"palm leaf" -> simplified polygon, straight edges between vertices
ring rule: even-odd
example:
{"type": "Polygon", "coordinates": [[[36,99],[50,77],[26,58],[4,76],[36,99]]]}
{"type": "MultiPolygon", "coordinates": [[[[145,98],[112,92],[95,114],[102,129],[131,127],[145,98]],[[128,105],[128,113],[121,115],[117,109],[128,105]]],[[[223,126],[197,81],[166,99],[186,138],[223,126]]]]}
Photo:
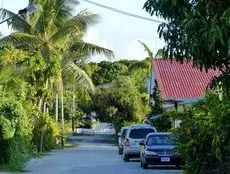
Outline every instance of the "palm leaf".
{"type": "MultiPolygon", "coordinates": [[[[60,24],[64,25],[63,24],[67,18],[68,19],[71,18],[73,13],[75,12],[75,8],[79,3],[79,1],[77,0],[55,0],[55,7],[57,8],[55,8],[57,12],[57,14],[56,18],[63,23],[60,24]]],[[[50,0],[52,1],[54,0],[50,0]]],[[[59,22],[58,23],[59,25],[59,22]]]]}
{"type": "Polygon", "coordinates": [[[6,9],[1,8],[0,11],[0,16],[1,20],[3,20],[13,17],[12,19],[8,21],[8,25],[14,30],[22,32],[29,33],[31,32],[31,27],[29,23],[27,22],[23,16],[19,16],[12,12],[6,9]]]}
{"type": "Polygon", "coordinates": [[[73,20],[78,21],[85,27],[86,30],[87,28],[87,27],[98,23],[100,18],[101,17],[97,14],[90,13],[86,10],[81,11],[80,14],[79,12],[77,16],[73,17],[73,20]]]}
{"type": "Polygon", "coordinates": [[[42,41],[38,38],[36,36],[24,33],[18,32],[14,32],[16,33],[13,33],[7,36],[2,38],[1,40],[0,38],[0,45],[11,45],[18,48],[28,49],[31,48],[37,48],[39,44],[40,46],[42,43],[42,41]]]}
{"type": "Polygon", "coordinates": [[[52,44],[44,43],[42,46],[41,51],[42,55],[47,61],[48,62],[49,62],[51,58],[60,59],[62,56],[60,52],[56,49],[52,47],[52,44]]]}
{"type": "Polygon", "coordinates": [[[108,58],[110,58],[108,59],[114,58],[114,54],[113,51],[110,50],[93,44],[82,41],[76,41],[71,45],[70,50],[70,52],[74,52],[75,51],[83,54],[85,53],[91,55],[95,55],[93,54],[100,55],[104,55],[108,58]]]}
{"type": "Polygon", "coordinates": [[[140,41],[138,42],[143,46],[145,50],[148,54],[150,58],[153,58],[153,54],[148,46],[144,43],[140,41]]]}
{"type": "Polygon", "coordinates": [[[61,44],[66,45],[66,42],[64,41],[70,40],[74,38],[76,39],[78,38],[82,38],[83,35],[86,31],[89,26],[94,24],[98,22],[98,20],[99,16],[95,14],[91,14],[84,11],[82,12],[65,22],[62,27],[58,29],[58,30],[50,39],[51,42],[54,43],[58,44],[63,43],[61,44]]]}
{"type": "Polygon", "coordinates": [[[42,2],[40,1],[38,2],[39,6],[37,13],[34,15],[33,16],[30,21],[35,28],[37,29],[37,33],[42,34],[40,35],[45,35],[45,33],[55,33],[66,21],[72,17],[72,11],[73,13],[75,7],[78,3],[78,1],[76,0],[45,0],[42,2]]]}
{"type": "Polygon", "coordinates": [[[63,62],[63,76],[64,82],[68,83],[72,83],[72,84],[76,83],[79,84],[79,87],[84,88],[90,91],[92,91],[94,90],[94,86],[92,81],[90,77],[89,77],[87,73],[80,68],[73,62],[66,59],[64,59],[63,62]]]}
{"type": "Polygon", "coordinates": [[[156,57],[164,58],[165,57],[164,50],[163,49],[159,49],[156,54],[156,57]]]}

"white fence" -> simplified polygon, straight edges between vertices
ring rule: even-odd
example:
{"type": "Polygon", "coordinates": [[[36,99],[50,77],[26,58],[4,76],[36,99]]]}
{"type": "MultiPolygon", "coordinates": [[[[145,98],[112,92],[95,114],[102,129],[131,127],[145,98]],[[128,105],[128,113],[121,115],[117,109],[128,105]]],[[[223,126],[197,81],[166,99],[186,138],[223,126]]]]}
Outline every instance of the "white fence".
{"type": "Polygon", "coordinates": [[[80,134],[87,134],[91,135],[96,134],[115,134],[115,130],[113,129],[92,129],[80,128],[76,128],[75,131],[75,133],[80,134]]]}
{"type": "Polygon", "coordinates": [[[84,128],[77,128],[75,129],[75,133],[80,134],[84,134],[88,135],[99,134],[97,135],[104,134],[116,134],[116,132],[114,127],[115,126],[110,123],[98,123],[95,128],[90,129],[84,128]]]}

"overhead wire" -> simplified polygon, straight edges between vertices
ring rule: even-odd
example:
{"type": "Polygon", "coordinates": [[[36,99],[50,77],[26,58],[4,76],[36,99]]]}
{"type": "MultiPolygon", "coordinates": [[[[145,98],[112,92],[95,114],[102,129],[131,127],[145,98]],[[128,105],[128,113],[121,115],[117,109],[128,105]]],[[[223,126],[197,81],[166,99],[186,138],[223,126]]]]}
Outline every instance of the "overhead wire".
{"type": "Polygon", "coordinates": [[[131,13],[127,12],[111,7],[101,4],[88,0],[82,0],[82,1],[98,6],[106,9],[109,10],[125,15],[136,18],[144,20],[153,22],[157,23],[161,23],[160,24],[164,22],[164,21],[159,20],[146,17],[145,17],[131,13]]]}

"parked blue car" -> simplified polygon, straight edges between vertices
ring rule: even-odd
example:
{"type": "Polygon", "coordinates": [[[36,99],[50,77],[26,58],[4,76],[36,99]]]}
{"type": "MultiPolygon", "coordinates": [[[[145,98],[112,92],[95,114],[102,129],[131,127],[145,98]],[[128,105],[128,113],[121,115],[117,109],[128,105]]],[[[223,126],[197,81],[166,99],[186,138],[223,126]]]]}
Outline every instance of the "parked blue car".
{"type": "Polygon", "coordinates": [[[182,161],[182,158],[180,154],[174,151],[174,148],[177,147],[176,140],[175,136],[169,133],[151,133],[146,136],[146,139],[141,142],[140,143],[141,147],[140,158],[140,166],[144,169],[148,169],[149,164],[150,165],[174,165],[178,167],[179,168],[182,161]]]}

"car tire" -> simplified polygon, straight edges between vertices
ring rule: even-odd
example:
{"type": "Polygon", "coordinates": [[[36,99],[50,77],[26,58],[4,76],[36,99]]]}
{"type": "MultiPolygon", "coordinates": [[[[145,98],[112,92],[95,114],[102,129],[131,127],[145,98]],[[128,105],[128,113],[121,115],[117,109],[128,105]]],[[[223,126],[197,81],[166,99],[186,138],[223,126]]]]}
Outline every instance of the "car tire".
{"type": "Polygon", "coordinates": [[[142,168],[144,169],[148,169],[148,163],[142,163],[142,168]]]}
{"type": "MultiPolygon", "coordinates": [[[[123,154],[123,159],[125,162],[129,162],[129,156],[127,154],[123,154]]],[[[124,153],[124,152],[123,151],[123,153],[124,153]]]]}
{"type": "Polygon", "coordinates": [[[124,154],[123,153],[123,149],[119,148],[118,149],[119,156],[120,155],[124,154]]]}

